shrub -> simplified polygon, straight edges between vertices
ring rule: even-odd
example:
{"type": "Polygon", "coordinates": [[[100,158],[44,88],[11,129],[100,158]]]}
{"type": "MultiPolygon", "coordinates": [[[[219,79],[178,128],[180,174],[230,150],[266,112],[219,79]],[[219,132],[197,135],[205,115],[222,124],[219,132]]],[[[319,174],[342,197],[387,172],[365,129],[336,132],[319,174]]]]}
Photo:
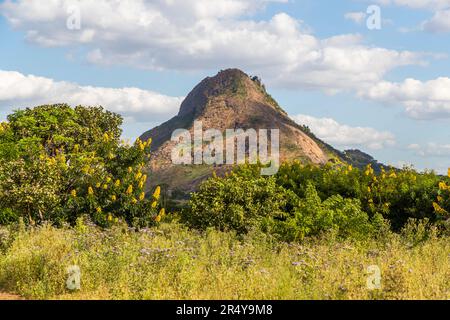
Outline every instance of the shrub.
{"type": "Polygon", "coordinates": [[[197,193],[194,193],[189,203],[189,209],[184,212],[184,218],[191,226],[203,229],[210,227],[215,227],[221,230],[234,230],[241,234],[254,230],[260,230],[274,236],[282,241],[294,241],[301,240],[307,236],[315,236],[334,230],[339,237],[368,238],[373,232],[374,228],[368,216],[361,208],[359,200],[353,199],[346,199],[338,195],[333,196],[322,202],[313,184],[308,184],[303,199],[291,192],[276,184],[275,177],[248,177],[249,170],[244,169],[241,175],[235,172],[224,178],[215,177],[205,182],[197,193]]]}
{"type": "Polygon", "coordinates": [[[189,208],[183,215],[185,221],[192,226],[204,229],[210,227],[215,227],[221,230],[235,230],[239,233],[245,233],[251,230],[259,227],[263,219],[281,219],[289,210],[288,206],[289,202],[288,200],[291,195],[282,188],[276,185],[274,178],[264,178],[262,177],[249,179],[233,173],[225,178],[213,177],[201,185],[199,192],[193,194],[189,204],[189,208]]]}
{"type": "Polygon", "coordinates": [[[450,202],[447,203],[445,199],[450,199],[446,194],[445,181],[449,178],[441,177],[432,172],[418,173],[410,168],[405,168],[401,170],[393,169],[388,171],[382,170],[377,175],[369,164],[364,171],[349,166],[337,165],[328,165],[321,167],[310,165],[304,165],[298,162],[282,164],[277,176],[277,183],[287,189],[292,191],[300,197],[304,197],[308,184],[312,184],[316,189],[321,199],[325,200],[333,196],[339,195],[345,198],[352,198],[360,201],[362,209],[372,217],[380,215],[389,220],[394,230],[399,231],[411,219],[428,219],[433,223],[443,219],[444,211],[437,212],[438,204],[442,202],[441,209],[450,208],[450,202]]]}

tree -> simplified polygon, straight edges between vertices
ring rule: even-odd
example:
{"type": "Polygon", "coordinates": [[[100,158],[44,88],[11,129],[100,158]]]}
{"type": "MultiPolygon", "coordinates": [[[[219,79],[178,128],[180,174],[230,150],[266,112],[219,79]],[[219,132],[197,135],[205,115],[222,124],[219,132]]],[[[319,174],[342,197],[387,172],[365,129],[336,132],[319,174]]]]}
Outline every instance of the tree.
{"type": "Polygon", "coordinates": [[[159,219],[157,213],[159,196],[156,191],[155,197],[146,198],[145,191],[147,176],[143,170],[144,164],[149,156],[151,140],[144,142],[137,140],[132,146],[120,141],[122,119],[120,115],[105,110],[101,107],[79,107],[73,108],[65,104],[41,106],[18,111],[8,116],[8,122],[1,125],[0,130],[0,223],[2,214],[15,212],[17,217],[23,217],[25,221],[32,224],[48,221],[58,224],[65,222],[74,223],[80,215],[89,215],[98,225],[107,226],[121,219],[132,225],[141,226],[150,224],[159,219]]]}

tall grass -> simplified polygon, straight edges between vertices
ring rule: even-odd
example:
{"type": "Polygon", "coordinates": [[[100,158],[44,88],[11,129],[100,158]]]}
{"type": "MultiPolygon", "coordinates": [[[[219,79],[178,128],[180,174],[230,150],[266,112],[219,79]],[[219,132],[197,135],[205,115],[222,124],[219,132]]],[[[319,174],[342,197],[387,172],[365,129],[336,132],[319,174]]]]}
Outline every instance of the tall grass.
{"type": "Polygon", "coordinates": [[[121,224],[107,231],[79,222],[76,228],[55,228],[48,225],[32,228],[4,229],[0,230],[0,290],[18,294],[31,299],[446,299],[450,298],[450,242],[448,238],[438,238],[432,234],[417,241],[414,234],[390,234],[381,241],[356,242],[335,240],[332,235],[298,244],[289,244],[272,241],[264,235],[254,233],[240,238],[234,234],[210,230],[200,234],[174,222],[161,224],[158,228],[135,231],[121,224]],[[66,288],[67,268],[75,264],[81,268],[81,290],[71,291],[66,288]],[[367,267],[376,264],[381,270],[381,289],[369,290],[367,286],[368,273],[367,267]]]}

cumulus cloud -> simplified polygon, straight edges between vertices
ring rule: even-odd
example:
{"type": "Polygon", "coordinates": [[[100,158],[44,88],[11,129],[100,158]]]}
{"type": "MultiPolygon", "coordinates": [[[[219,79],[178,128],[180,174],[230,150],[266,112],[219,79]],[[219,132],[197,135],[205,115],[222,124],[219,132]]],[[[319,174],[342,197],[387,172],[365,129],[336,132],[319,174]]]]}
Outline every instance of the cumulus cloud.
{"type": "Polygon", "coordinates": [[[385,5],[392,5],[403,6],[408,7],[414,9],[421,9],[428,10],[433,12],[433,16],[429,19],[422,22],[419,26],[412,28],[403,28],[399,29],[403,32],[406,32],[418,30],[423,30],[428,32],[437,33],[443,33],[450,32],[450,0],[378,0],[378,3],[385,5]]]}
{"type": "Polygon", "coordinates": [[[409,145],[407,149],[412,150],[418,155],[424,157],[446,157],[450,156],[450,144],[440,144],[432,142],[424,145],[414,144],[409,145]]]}
{"type": "Polygon", "coordinates": [[[84,46],[89,53],[86,58],[93,64],[124,64],[151,70],[175,70],[220,69],[226,67],[238,67],[262,76],[268,84],[283,87],[320,89],[330,93],[359,88],[381,81],[386,73],[397,67],[421,63],[421,54],[406,51],[399,51],[365,45],[361,36],[352,34],[320,39],[310,33],[304,23],[284,13],[277,14],[267,20],[255,21],[250,19],[249,14],[261,9],[270,2],[287,2],[283,0],[163,0],[147,1],[143,0],[125,1],[101,0],[94,1],[54,0],[43,6],[39,0],[6,0],[0,7],[2,13],[14,28],[25,31],[28,40],[43,46],[84,46]],[[81,16],[81,30],[66,29],[67,8],[74,4],[79,5],[81,16]]]}
{"type": "Polygon", "coordinates": [[[298,124],[307,126],[321,139],[328,143],[330,143],[343,148],[364,147],[371,149],[380,149],[396,145],[395,137],[392,133],[384,131],[382,132],[370,127],[354,127],[338,123],[336,120],[329,118],[318,118],[300,114],[292,117],[298,124]]]}
{"type": "Polygon", "coordinates": [[[443,33],[450,32],[450,9],[445,10],[437,11],[431,19],[427,20],[422,23],[422,29],[429,32],[438,33],[443,33]]]}
{"type": "Polygon", "coordinates": [[[450,78],[446,77],[441,77],[436,79],[424,82],[419,80],[409,78],[399,83],[383,81],[366,90],[358,92],[360,96],[369,99],[380,102],[394,104],[402,104],[406,112],[410,117],[418,119],[429,119],[450,118],[450,78]]]}
{"type": "Polygon", "coordinates": [[[65,103],[72,105],[102,105],[107,109],[121,114],[136,121],[156,121],[166,119],[176,114],[183,98],[179,97],[170,97],[158,93],[137,88],[110,88],[87,86],[81,86],[75,83],[60,81],[55,81],[51,79],[32,75],[25,75],[18,72],[0,70],[0,109],[3,107],[8,109],[22,107],[31,107],[44,104],[65,103]]]}
{"type": "MultiPolygon", "coordinates": [[[[42,46],[82,46],[87,53],[86,59],[92,63],[105,65],[120,64],[151,70],[215,70],[227,67],[237,67],[261,76],[267,84],[284,88],[317,89],[330,94],[346,91],[377,101],[401,104],[406,108],[408,114],[417,118],[433,118],[450,114],[448,99],[434,99],[431,93],[423,92],[420,98],[412,97],[408,88],[412,83],[411,78],[402,83],[391,83],[383,80],[388,72],[398,67],[423,63],[424,54],[407,51],[400,51],[366,45],[360,34],[345,34],[323,39],[314,36],[302,22],[285,13],[277,14],[267,20],[255,21],[248,17],[271,2],[284,2],[288,0],[217,0],[213,2],[209,0],[142,0],[124,1],[102,0],[93,1],[55,0],[48,2],[44,7],[39,0],[6,0],[0,7],[0,11],[14,28],[25,31],[28,40],[42,46]],[[69,7],[79,5],[81,17],[81,30],[69,30],[66,26],[69,7]]],[[[438,10],[444,10],[449,1],[414,1],[392,0],[383,3],[438,10]]],[[[348,13],[347,17],[356,21],[362,20],[363,12],[348,13]]],[[[436,89],[431,85],[423,84],[418,87],[436,89]]],[[[440,80],[436,82],[447,88],[447,82],[440,80]]]]}

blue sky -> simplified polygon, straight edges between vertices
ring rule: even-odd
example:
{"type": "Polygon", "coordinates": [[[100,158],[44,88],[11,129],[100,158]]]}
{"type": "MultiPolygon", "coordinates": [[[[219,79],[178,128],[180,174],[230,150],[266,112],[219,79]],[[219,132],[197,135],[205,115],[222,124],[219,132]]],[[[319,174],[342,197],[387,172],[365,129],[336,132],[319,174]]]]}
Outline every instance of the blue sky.
{"type": "Polygon", "coordinates": [[[132,138],[175,115],[182,99],[202,79],[228,67],[238,67],[250,74],[259,75],[283,108],[298,122],[308,124],[318,136],[340,149],[358,148],[369,153],[382,162],[395,165],[410,163],[420,170],[427,168],[445,172],[450,163],[450,63],[450,1],[444,0],[347,0],[343,1],[307,0],[145,0],[123,1],[119,8],[116,1],[59,0],[45,6],[38,0],[0,1],[0,121],[15,108],[38,105],[43,103],[100,104],[125,116],[124,137],[132,138]],[[369,5],[379,5],[381,16],[381,30],[369,30],[365,22],[370,17],[366,12],[369,5]],[[67,20],[80,22],[80,28],[67,28],[67,20]]]}

